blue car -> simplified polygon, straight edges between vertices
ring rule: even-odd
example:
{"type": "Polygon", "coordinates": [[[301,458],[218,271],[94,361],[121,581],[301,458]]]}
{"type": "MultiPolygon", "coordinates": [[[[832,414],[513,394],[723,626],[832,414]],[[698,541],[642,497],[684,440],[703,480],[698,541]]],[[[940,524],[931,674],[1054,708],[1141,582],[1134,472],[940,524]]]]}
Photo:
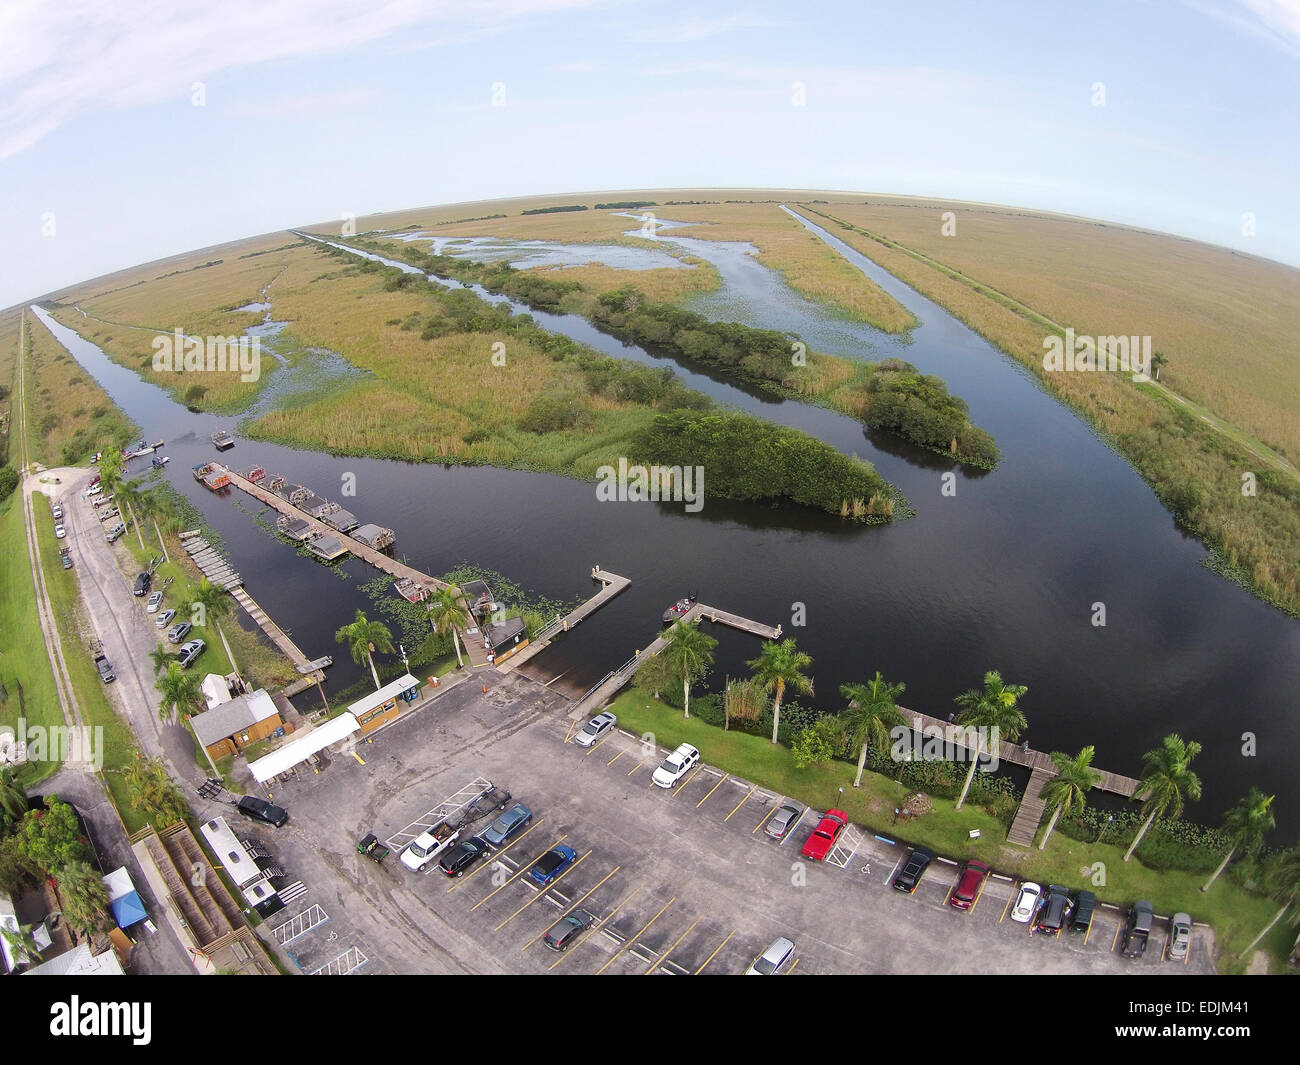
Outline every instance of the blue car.
{"type": "Polygon", "coordinates": [[[565,845],[560,845],[547,852],[535,862],[528,874],[533,883],[543,886],[549,885],[574,863],[577,851],[565,845]]]}
{"type": "Polygon", "coordinates": [[[489,828],[482,834],[482,838],[494,847],[499,848],[531,822],[533,813],[524,804],[516,804],[497,818],[489,828]]]}

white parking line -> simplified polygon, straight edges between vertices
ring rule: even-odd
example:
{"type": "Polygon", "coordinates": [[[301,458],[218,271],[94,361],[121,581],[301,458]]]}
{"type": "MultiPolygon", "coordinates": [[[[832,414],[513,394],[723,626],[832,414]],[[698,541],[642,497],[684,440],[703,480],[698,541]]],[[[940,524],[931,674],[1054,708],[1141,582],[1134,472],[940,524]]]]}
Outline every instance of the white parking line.
{"type": "Polygon", "coordinates": [[[780,842],[779,846],[784,846],[793,836],[796,830],[808,812],[808,808],[804,806],[795,822],[789,828],[780,842]]]}

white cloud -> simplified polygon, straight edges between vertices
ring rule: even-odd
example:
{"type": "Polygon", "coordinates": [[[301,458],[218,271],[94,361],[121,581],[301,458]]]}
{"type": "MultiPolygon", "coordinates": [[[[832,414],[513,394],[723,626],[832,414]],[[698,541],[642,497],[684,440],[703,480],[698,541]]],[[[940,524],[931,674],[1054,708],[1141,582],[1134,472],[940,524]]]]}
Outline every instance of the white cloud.
{"type": "Polygon", "coordinates": [[[691,16],[672,23],[640,29],[629,34],[629,39],[638,42],[676,44],[692,43],[745,29],[769,28],[781,25],[778,20],[745,12],[737,12],[728,15],[709,17],[691,16]]]}
{"type": "Polygon", "coordinates": [[[1293,56],[1300,57],[1300,0],[1226,0],[1183,0],[1189,7],[1232,28],[1242,34],[1266,41],[1293,56]]]}
{"type": "Polygon", "coordinates": [[[470,6],[453,0],[377,0],[363,7],[352,0],[222,0],[218,4],[205,0],[64,0],[57,4],[34,0],[19,0],[0,9],[0,159],[20,153],[69,120],[86,113],[188,99],[193,81],[207,81],[231,69],[316,55],[338,54],[429,26],[448,40],[505,31],[535,16],[591,6],[600,0],[478,0],[470,6]]]}

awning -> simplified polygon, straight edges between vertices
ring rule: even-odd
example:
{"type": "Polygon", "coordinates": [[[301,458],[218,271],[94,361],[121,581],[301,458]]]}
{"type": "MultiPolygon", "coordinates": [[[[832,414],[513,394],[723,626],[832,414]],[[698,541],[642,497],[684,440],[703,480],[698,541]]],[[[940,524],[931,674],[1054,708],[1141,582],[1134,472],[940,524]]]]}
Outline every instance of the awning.
{"type": "Polygon", "coordinates": [[[110,905],[115,919],[120,928],[125,929],[138,922],[147,918],[148,914],[137,892],[133,890],[127,894],[111,901],[110,905]]]}
{"type": "Polygon", "coordinates": [[[345,712],[302,736],[293,740],[267,755],[248,764],[250,771],[258,783],[263,783],[287,771],[321,750],[343,739],[360,728],[358,721],[351,713],[345,712]]]}

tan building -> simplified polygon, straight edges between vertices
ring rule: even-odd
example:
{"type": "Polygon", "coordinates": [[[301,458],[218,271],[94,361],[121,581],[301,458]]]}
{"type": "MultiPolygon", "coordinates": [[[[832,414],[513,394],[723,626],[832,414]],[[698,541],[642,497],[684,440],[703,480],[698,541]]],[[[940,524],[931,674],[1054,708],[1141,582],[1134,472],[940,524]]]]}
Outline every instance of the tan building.
{"type": "Polygon", "coordinates": [[[233,754],[238,750],[270,735],[284,724],[271,698],[265,690],[259,690],[222,702],[205,712],[191,717],[191,725],[198,740],[205,748],[213,761],[233,754]]]}

